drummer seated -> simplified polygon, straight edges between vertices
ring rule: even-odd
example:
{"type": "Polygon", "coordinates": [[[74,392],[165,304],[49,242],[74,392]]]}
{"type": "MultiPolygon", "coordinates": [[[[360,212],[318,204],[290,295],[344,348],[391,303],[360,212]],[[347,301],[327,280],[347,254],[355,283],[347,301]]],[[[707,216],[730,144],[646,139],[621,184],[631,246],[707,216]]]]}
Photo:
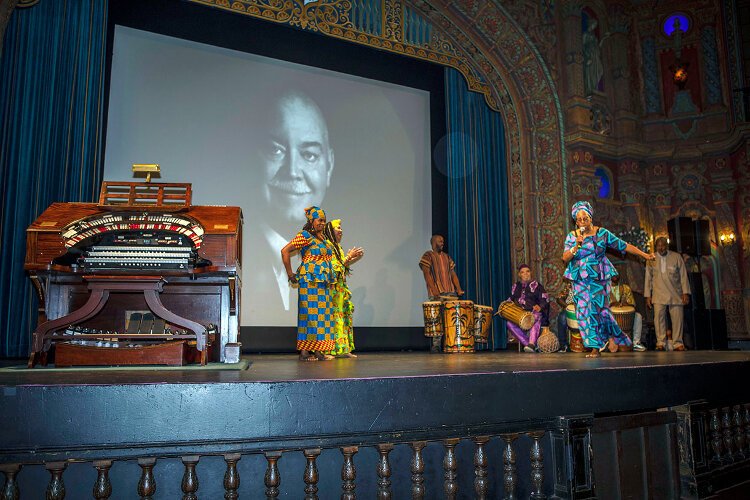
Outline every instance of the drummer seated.
{"type": "Polygon", "coordinates": [[[531,268],[523,263],[518,269],[518,281],[512,286],[511,295],[506,301],[511,301],[523,309],[532,312],[534,319],[534,323],[531,329],[526,332],[513,322],[507,321],[508,330],[524,347],[524,352],[537,352],[536,343],[542,328],[549,326],[549,312],[550,306],[549,297],[544,288],[538,281],[531,279],[531,268]]]}
{"type": "MultiPolygon", "coordinates": [[[[629,306],[635,308],[635,299],[631,289],[626,283],[621,283],[619,275],[615,275],[611,279],[610,307],[618,307],[629,306]]],[[[636,311],[633,321],[633,329],[632,333],[633,351],[643,352],[647,349],[641,342],[643,319],[641,314],[636,311]]]]}

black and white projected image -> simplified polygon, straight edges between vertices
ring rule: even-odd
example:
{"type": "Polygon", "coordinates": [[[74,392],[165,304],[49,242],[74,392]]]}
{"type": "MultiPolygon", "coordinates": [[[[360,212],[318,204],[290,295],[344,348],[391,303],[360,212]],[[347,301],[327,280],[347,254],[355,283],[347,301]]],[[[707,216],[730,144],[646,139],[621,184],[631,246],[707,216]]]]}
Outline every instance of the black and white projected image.
{"type": "Polygon", "coordinates": [[[304,208],[315,204],[325,209],[329,219],[342,218],[343,247],[363,246],[367,256],[354,267],[349,283],[355,307],[354,326],[422,326],[421,302],[427,297],[417,260],[429,245],[431,222],[429,99],[428,92],[117,26],[115,31],[104,174],[107,180],[129,180],[133,163],[160,163],[163,182],[192,182],[195,205],[237,205],[243,208],[244,220],[241,319],[242,326],[296,326],[297,292],[289,286],[279,251],[305,224],[304,208]]]}

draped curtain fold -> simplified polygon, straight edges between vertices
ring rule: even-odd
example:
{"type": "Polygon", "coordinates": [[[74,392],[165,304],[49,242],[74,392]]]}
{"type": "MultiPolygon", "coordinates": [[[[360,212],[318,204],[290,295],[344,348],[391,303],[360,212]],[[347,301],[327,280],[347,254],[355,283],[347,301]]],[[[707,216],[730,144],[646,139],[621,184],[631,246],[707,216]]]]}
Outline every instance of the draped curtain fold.
{"type": "Polygon", "coordinates": [[[0,186],[3,194],[0,218],[0,353],[0,357],[23,357],[28,355],[30,333],[36,322],[37,298],[23,269],[26,243],[25,229],[51,202],[92,201],[97,196],[101,179],[101,136],[104,102],[104,73],[107,21],[107,2],[98,0],[43,0],[33,7],[14,11],[7,26],[0,63],[0,186]]]}
{"type": "MultiPolygon", "coordinates": [[[[448,205],[448,245],[467,299],[496,308],[501,301],[508,297],[515,274],[511,267],[510,248],[508,173],[506,162],[505,133],[501,115],[488,107],[481,94],[469,92],[464,77],[456,70],[446,67],[445,77],[448,140],[447,149],[448,205]]],[[[493,315],[493,332],[489,348],[496,349],[506,347],[507,336],[504,321],[493,315]]]]}

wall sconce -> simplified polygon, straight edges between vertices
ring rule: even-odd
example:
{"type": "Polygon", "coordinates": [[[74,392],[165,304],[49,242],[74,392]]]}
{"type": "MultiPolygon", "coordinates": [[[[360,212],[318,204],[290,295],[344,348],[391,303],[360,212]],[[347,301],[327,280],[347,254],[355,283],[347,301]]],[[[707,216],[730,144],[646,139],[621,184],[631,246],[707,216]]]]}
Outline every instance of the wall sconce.
{"type": "Polygon", "coordinates": [[[736,237],[733,231],[728,230],[723,232],[719,234],[720,243],[724,246],[732,245],[736,242],[736,237]]]}

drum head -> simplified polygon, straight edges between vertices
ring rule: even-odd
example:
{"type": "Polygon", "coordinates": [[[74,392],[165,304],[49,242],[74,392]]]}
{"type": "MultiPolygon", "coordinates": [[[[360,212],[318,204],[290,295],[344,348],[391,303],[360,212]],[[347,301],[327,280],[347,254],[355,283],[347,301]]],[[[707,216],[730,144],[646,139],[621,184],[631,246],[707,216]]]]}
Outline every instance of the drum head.
{"type": "Polygon", "coordinates": [[[614,313],[621,314],[625,314],[635,312],[635,308],[631,306],[610,306],[611,311],[614,313]]]}

